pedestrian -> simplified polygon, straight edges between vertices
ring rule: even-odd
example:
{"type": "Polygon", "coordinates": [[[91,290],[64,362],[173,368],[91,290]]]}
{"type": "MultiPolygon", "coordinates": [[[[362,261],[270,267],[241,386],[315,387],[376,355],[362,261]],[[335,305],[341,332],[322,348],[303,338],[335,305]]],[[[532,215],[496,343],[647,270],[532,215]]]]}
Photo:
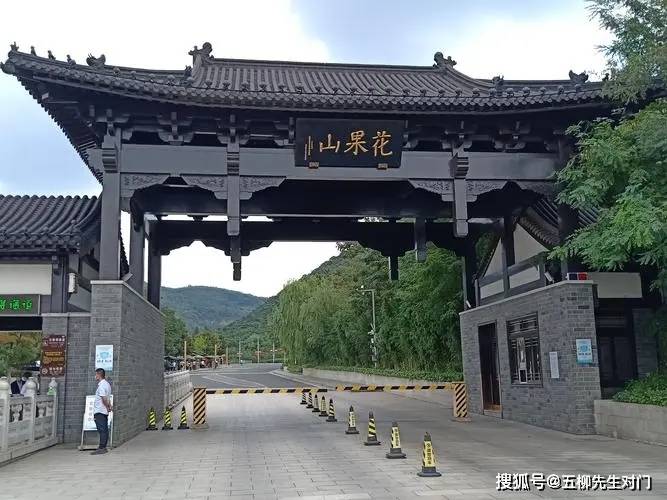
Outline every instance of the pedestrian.
{"type": "Polygon", "coordinates": [[[110,401],[111,391],[111,387],[105,378],[105,370],[99,367],[95,371],[95,378],[98,383],[94,401],[94,419],[99,436],[99,448],[91,453],[93,455],[103,454],[107,452],[108,432],[108,415],[112,410],[112,406],[110,401]]]}
{"type": "Polygon", "coordinates": [[[17,379],[11,383],[11,391],[12,395],[25,395],[26,385],[28,379],[32,376],[31,372],[25,371],[21,379],[17,379]]]}

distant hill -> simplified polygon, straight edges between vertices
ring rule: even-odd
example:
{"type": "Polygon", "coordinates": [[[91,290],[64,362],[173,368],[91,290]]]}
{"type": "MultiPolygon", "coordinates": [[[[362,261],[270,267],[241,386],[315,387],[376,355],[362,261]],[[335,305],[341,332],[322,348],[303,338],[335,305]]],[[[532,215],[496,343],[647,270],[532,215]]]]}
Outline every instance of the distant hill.
{"type": "Polygon", "coordinates": [[[266,302],[266,298],[220,288],[203,286],[190,286],[181,288],[175,288],[161,287],[161,306],[173,309],[183,320],[190,330],[197,328],[220,328],[245,316],[266,302]]]}
{"type": "MultiPolygon", "coordinates": [[[[280,291],[278,294],[265,300],[262,304],[241,318],[225,326],[223,330],[224,334],[230,337],[239,338],[243,339],[259,335],[261,338],[265,333],[269,317],[280,296],[280,291]]],[[[333,272],[345,264],[345,258],[339,255],[330,258],[308,274],[299,279],[302,279],[308,276],[327,274],[333,272]]]]}

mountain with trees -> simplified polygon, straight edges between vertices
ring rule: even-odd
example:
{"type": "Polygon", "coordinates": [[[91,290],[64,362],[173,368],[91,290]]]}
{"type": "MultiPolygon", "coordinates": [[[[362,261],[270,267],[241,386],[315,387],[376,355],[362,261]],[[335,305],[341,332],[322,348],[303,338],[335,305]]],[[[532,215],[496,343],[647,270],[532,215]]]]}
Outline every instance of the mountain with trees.
{"type": "Polygon", "coordinates": [[[180,288],[161,287],[161,303],[163,307],[175,311],[189,329],[218,329],[243,317],[266,301],[265,298],[226,289],[204,286],[189,286],[180,288]]]}

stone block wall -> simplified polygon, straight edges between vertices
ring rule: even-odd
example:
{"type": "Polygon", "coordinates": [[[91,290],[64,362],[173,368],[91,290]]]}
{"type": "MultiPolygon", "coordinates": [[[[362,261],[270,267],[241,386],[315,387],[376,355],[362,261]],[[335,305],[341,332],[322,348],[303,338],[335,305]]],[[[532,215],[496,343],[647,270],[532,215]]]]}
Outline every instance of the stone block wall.
{"type": "MultiPolygon", "coordinates": [[[[65,376],[56,378],[58,385],[58,429],[57,434],[60,442],[77,444],[80,442],[86,394],[89,394],[90,381],[94,381],[94,373],[89,364],[89,355],[90,313],[54,313],[42,315],[43,335],[65,335],[67,339],[66,364],[65,376]]],[[[49,380],[42,379],[42,392],[46,391],[49,380]]]]}
{"type": "MultiPolygon", "coordinates": [[[[114,367],[108,378],[111,384],[114,397],[114,419],[113,442],[116,447],[145,430],[147,410],[153,406],[160,415],[164,405],[164,325],[163,314],[123,282],[117,281],[92,281],[91,322],[89,353],[90,366],[94,368],[95,345],[113,344],[114,367]]],[[[90,388],[94,390],[94,380],[90,388]]]]}
{"type": "Polygon", "coordinates": [[[475,413],[483,413],[478,329],[481,325],[495,323],[498,349],[500,389],[502,412],[504,418],[577,434],[595,434],[593,402],[601,397],[597,351],[592,282],[570,282],[566,281],[462,312],[460,318],[464,376],[469,392],[469,410],[475,413]],[[513,384],[511,380],[507,331],[507,321],[537,312],[538,320],[542,383],[538,385],[513,384]],[[593,364],[579,365],[576,359],[576,342],[578,338],[591,339],[593,351],[593,364]],[[551,379],[549,354],[553,351],[558,352],[559,368],[559,378],[551,379]]]}
{"type": "Polygon", "coordinates": [[[595,417],[597,434],[623,439],[628,439],[667,446],[667,407],[619,402],[607,400],[597,400],[595,404],[595,417]]]}

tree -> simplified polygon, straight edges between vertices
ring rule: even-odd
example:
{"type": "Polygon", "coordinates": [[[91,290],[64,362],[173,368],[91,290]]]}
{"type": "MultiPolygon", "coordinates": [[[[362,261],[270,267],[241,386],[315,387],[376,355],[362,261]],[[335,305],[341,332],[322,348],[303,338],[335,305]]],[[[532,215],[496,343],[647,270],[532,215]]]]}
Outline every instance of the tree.
{"type": "Polygon", "coordinates": [[[0,374],[6,374],[9,378],[15,373],[21,371],[24,366],[31,365],[40,359],[41,351],[41,335],[31,332],[17,332],[8,334],[4,342],[0,344],[0,374]]]}
{"type": "Polygon", "coordinates": [[[165,355],[177,356],[183,353],[183,343],[186,339],[188,333],[187,328],[184,322],[172,309],[166,308],[162,309],[162,311],[165,316],[165,355]]]}
{"type": "MultiPolygon", "coordinates": [[[[614,35],[613,42],[601,48],[607,56],[608,76],[605,91],[610,98],[616,100],[623,111],[620,118],[599,120],[593,123],[581,123],[569,129],[576,142],[576,152],[568,164],[559,174],[558,179],[564,186],[558,200],[579,208],[594,208],[600,215],[595,223],[576,232],[556,253],[561,256],[576,256],[594,269],[615,270],[629,265],[642,267],[655,273],[654,289],[666,290],[667,281],[667,101],[664,97],[667,78],[667,4],[664,0],[590,0],[589,5],[593,16],[614,35]]],[[[663,337],[663,351],[667,333],[660,319],[666,315],[663,307],[655,326],[663,337]]]]}

